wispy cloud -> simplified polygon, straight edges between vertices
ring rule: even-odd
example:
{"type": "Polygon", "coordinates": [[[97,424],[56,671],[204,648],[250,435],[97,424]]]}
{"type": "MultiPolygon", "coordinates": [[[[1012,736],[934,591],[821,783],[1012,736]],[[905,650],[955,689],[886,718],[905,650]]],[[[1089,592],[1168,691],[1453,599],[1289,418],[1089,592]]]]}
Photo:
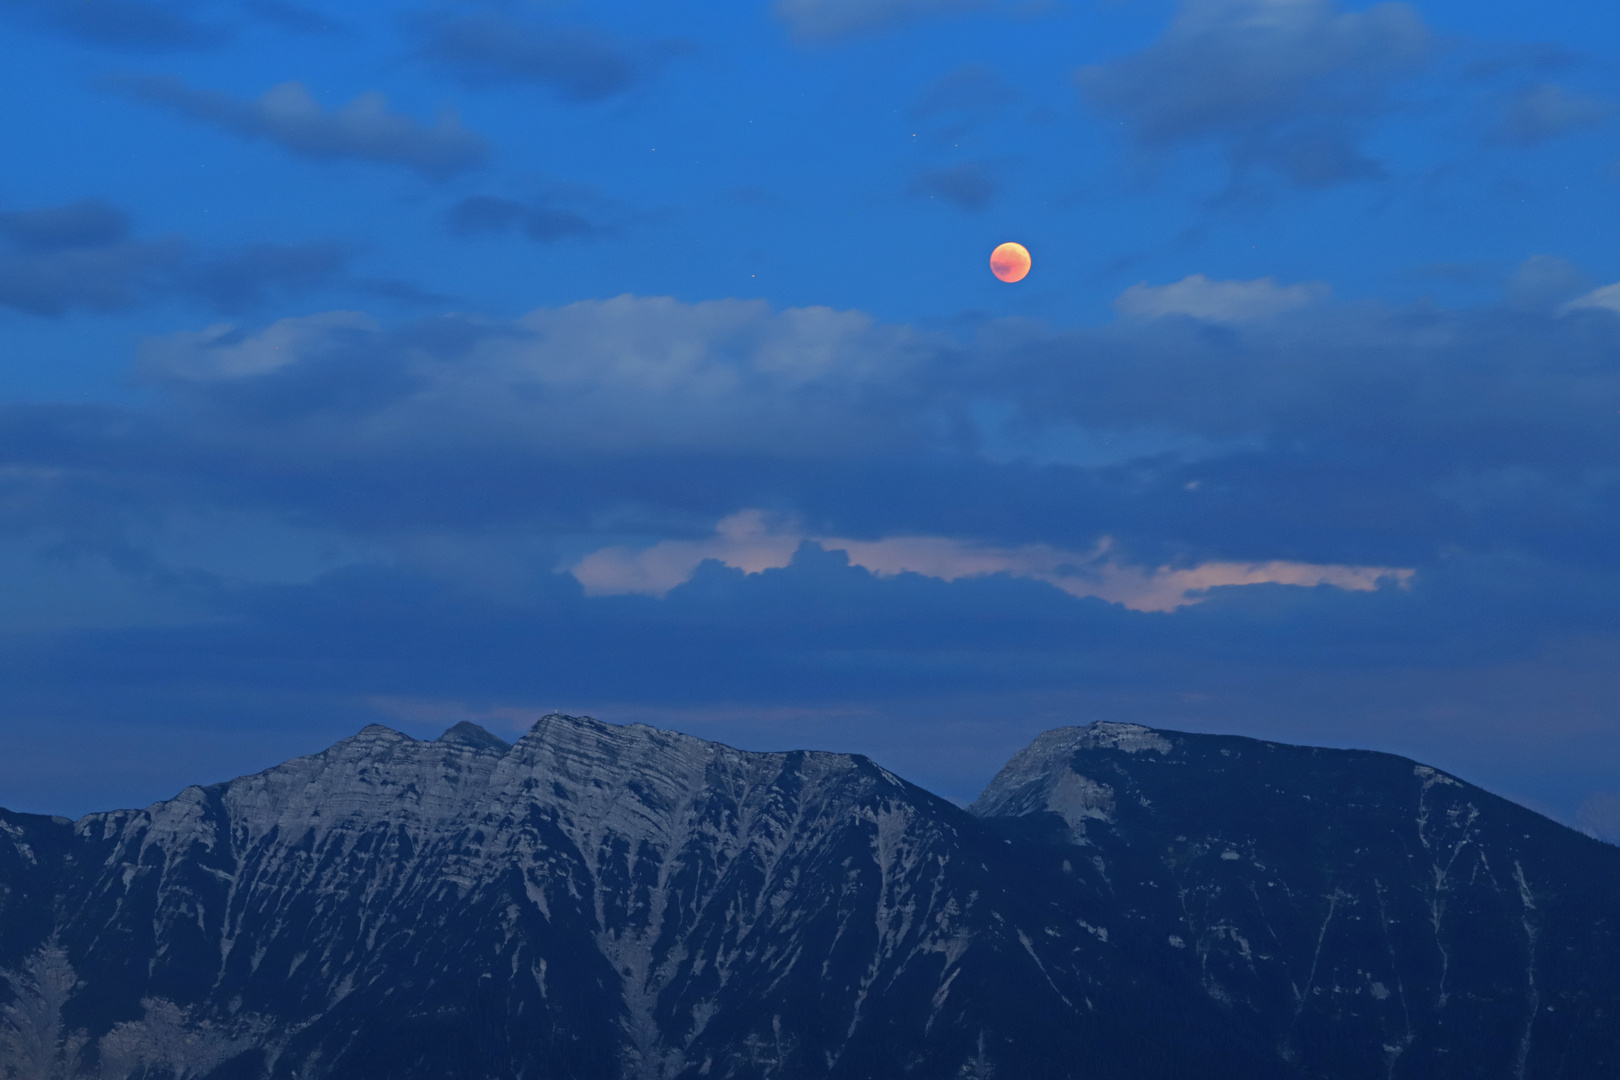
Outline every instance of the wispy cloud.
{"type": "Polygon", "coordinates": [[[1283,286],[1270,277],[1246,281],[1212,280],[1201,274],[1194,274],[1170,285],[1156,286],[1140,283],[1125,290],[1113,303],[1120,315],[1154,318],[1178,315],[1219,323],[1236,323],[1266,318],[1302,308],[1327,299],[1332,290],[1324,283],[1306,283],[1283,286]]]}
{"type": "Polygon", "coordinates": [[[1592,290],[1567,302],[1559,309],[1561,314],[1582,310],[1596,310],[1609,311],[1620,315],[1620,282],[1616,282],[1592,290]]]}
{"type": "Polygon", "coordinates": [[[326,160],[348,158],[404,167],[433,179],[444,179],[477,167],[487,161],[490,149],[482,136],[463,128],[455,112],[443,111],[431,125],[391,111],[382,93],[364,93],[339,109],[324,109],[301,82],[278,84],[256,100],[245,101],[220,92],[194,88],[177,79],[163,76],[122,76],[108,82],[135,98],[250,138],[264,138],[299,156],[326,160]]]}
{"type": "Polygon", "coordinates": [[[1207,140],[1221,146],[1238,172],[1265,165],[1301,188],[1319,188],[1380,174],[1379,164],[1362,154],[1358,146],[1361,126],[1387,109],[1387,93],[1395,79],[1416,69],[1430,52],[1431,37],[1415,10],[1403,3],[1380,3],[1364,11],[1346,12],[1331,0],[1185,0],[1164,37],[1140,53],[1078,72],[1081,89],[1097,108],[1123,121],[1141,146],[1154,150],[1207,140]]]}
{"type": "Polygon", "coordinates": [[[425,56],[448,67],[470,82],[523,82],[547,87],[566,100],[582,103],[595,102],[621,94],[656,70],[668,58],[691,48],[677,41],[634,47],[602,31],[588,27],[540,25],[516,21],[499,12],[485,11],[426,23],[425,56]]]}
{"type": "Polygon", "coordinates": [[[312,316],[281,319],[257,334],[246,334],[230,323],[220,324],[201,331],[188,331],[150,339],[142,345],[141,358],[147,374],[172,380],[210,382],[265,375],[299,362],[304,362],[348,338],[376,333],[378,326],[371,318],[359,312],[333,311],[312,316]]]}

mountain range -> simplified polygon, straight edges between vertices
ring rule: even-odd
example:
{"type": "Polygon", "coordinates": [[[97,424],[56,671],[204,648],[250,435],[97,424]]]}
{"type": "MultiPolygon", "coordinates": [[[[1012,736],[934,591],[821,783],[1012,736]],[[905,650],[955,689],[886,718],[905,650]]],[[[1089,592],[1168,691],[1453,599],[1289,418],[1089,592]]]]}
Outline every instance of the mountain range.
{"type": "Polygon", "coordinates": [[[661,729],[552,714],[512,745],[468,723],[428,743],[374,725],[320,753],[139,809],[68,819],[0,812],[0,1076],[18,1080],[377,1079],[674,1080],[678,1078],[1012,1080],[1539,1079],[1620,1076],[1620,851],[1430,767],[1399,757],[1106,723],[1049,731],[1017,754],[965,810],[857,756],[815,752],[751,753],[661,729]]]}

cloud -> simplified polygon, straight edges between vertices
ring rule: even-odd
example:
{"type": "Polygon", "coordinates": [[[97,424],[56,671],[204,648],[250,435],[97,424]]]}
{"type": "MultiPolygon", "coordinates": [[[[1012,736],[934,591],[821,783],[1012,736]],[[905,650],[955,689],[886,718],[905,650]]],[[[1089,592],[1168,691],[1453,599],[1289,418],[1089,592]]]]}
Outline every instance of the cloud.
{"type": "MultiPolygon", "coordinates": [[[[1094,327],[990,319],[952,336],[880,323],[859,312],[627,297],[539,310],[521,319],[430,318],[389,324],[347,311],[156,337],[144,349],[141,393],[127,402],[0,406],[0,544],[9,614],[50,631],[0,637],[0,707],[13,716],[148,718],[163,731],[228,715],[348,717],[374,697],[567,706],[844,708],[889,718],[897,742],[929,747],[949,735],[964,761],[981,756],[991,716],[1047,727],[1077,715],[1258,727],[1393,746],[1428,731],[1437,745],[1476,745],[1484,730],[1596,729],[1614,710],[1620,638],[1620,431],[1614,423],[1620,322],[1504,303],[1461,310],[1322,302],[1274,319],[1123,318],[1094,327]],[[987,427],[1042,440],[1091,439],[1098,453],[1017,454],[987,438],[987,427]]],[[[778,745],[801,737],[793,727],[751,735],[778,745]]]]}
{"type": "Polygon", "coordinates": [[[1561,314],[1584,310],[1603,310],[1620,314],[1620,282],[1600,287],[1565,303],[1560,309],[1561,314]]]}
{"type": "Polygon", "coordinates": [[[353,250],[331,239],[287,244],[254,243],[199,256],[182,238],[132,239],[128,214],[104,202],[91,199],[42,208],[0,213],[0,304],[37,315],[58,316],[71,309],[114,310],[147,298],[178,297],[200,300],[223,312],[238,313],[278,299],[334,285],[397,297],[407,302],[424,298],[404,283],[350,280],[343,276],[353,250]]]}
{"type": "Polygon", "coordinates": [[[323,160],[349,158],[405,167],[437,181],[479,167],[489,158],[489,148],[482,136],[464,129],[453,112],[443,112],[431,127],[410,117],[388,112],[386,99],[379,93],[365,93],[339,109],[325,111],[300,82],[289,82],[274,87],[256,101],[242,101],[219,92],[195,89],[174,78],[158,76],[116,78],[112,83],[138,100],[168,108],[190,118],[225,128],[247,138],[265,138],[300,156],[323,160]]]}
{"type": "Polygon", "coordinates": [[[1141,146],[1155,151],[1201,141],[1220,145],[1238,174],[1261,165],[1276,171],[1300,188],[1318,188],[1379,175],[1380,167],[1357,148],[1362,126],[1388,109],[1388,92],[1397,79],[1418,69],[1430,51],[1431,37],[1413,8],[1403,3],[1381,3],[1361,12],[1344,12],[1331,0],[1185,0],[1163,38],[1140,53],[1077,73],[1082,90],[1096,108],[1123,121],[1141,146]]]}
{"type": "Polygon", "coordinates": [[[1432,569],[1441,551],[1512,550],[1561,565],[1603,566],[1620,538],[1620,433],[1600,403],[1620,396],[1620,378],[1610,362],[1620,323],[1507,305],[1464,312],[1323,303],[1277,318],[1213,324],[1197,318],[1125,318],[1099,327],[1053,328],[1024,320],[986,322],[961,338],[879,323],[859,312],[625,297],[538,310],[513,321],[450,316],[383,325],[351,311],[152,338],[142,352],[153,408],[91,421],[37,410],[16,414],[15,445],[48,448],[30,468],[92,467],[144,486],[149,475],[202,476],[233,494],[260,491],[305,519],[359,530],[536,531],[562,547],[531,556],[546,569],[608,546],[711,540],[712,523],[739,507],[763,507],[813,523],[793,535],[820,540],[956,537],[1038,568],[1028,546],[1083,553],[1101,535],[1116,537],[1107,560],[1175,584],[1160,569],[1286,565],[1432,569]]]}
{"type": "MultiPolygon", "coordinates": [[[[1598,464],[1617,459],[1613,418],[1590,404],[1620,395],[1620,377],[1606,359],[1620,337],[1620,324],[1558,316],[1557,306],[1507,303],[1468,312],[1334,304],[1298,287],[1240,281],[1236,290],[1164,287],[1127,293],[1126,317],[1098,327],[1054,328],[1027,321],[986,321],[966,337],[879,323],[861,312],[626,296],[538,310],[513,321],[450,316],[366,329],[347,322],[307,323],[295,341],[267,342],[253,325],[208,334],[219,349],[282,347],[272,369],[231,362],[171,385],[200,434],[263,446],[264,461],[314,453],[329,479],[350,469],[455,471],[456,485],[419,485],[410,498],[455,503],[455,515],[529,513],[503,496],[469,501],[476,471],[498,486],[542,471],[567,488],[570,507],[610,496],[713,520],[739,505],[772,505],[764,495],[727,497],[731,487],[790,494],[795,509],[819,519],[859,504],[861,517],[815,535],[974,535],[980,513],[1016,520],[1057,530],[1065,500],[1081,497],[1054,477],[1086,476],[1087,533],[1140,542],[1121,520],[1153,521],[1149,533],[1172,547],[1135,551],[1138,564],[1282,559],[1325,564],[1409,566],[1440,545],[1554,536],[1536,525],[1619,496],[1598,464]],[[1290,536],[1284,549],[1266,546],[1267,520],[1290,536]],[[894,486],[916,495],[894,503],[878,492],[894,486]],[[1288,515],[1276,513],[1278,487],[1291,491],[1288,515]],[[687,470],[730,479],[694,486],[687,470]],[[866,462],[858,476],[837,478],[854,461],[866,462]],[[338,421],[332,400],[353,403],[338,421]],[[1204,507],[1227,508],[1202,525],[1204,507]]],[[[184,335],[148,345],[194,356],[201,339],[184,335]]],[[[1559,545],[1600,543],[1564,529],[1559,545]]],[[[1037,539],[1064,547],[1061,531],[1037,539]]],[[[210,370],[199,357],[180,367],[210,370]]]]}
{"type": "Polygon", "coordinates": [[[130,240],[127,215],[97,200],[84,200],[55,207],[0,213],[0,235],[7,243],[0,246],[0,305],[37,315],[58,316],[72,308],[108,311],[128,305],[143,294],[158,291],[185,256],[185,245],[177,238],[143,241],[130,240]]]}
{"type": "Polygon", "coordinates": [[[50,29],[93,45],[146,52],[203,47],[218,44],[228,36],[224,27],[197,20],[194,5],[180,0],[169,3],[150,3],[143,0],[74,0],[70,4],[51,0],[5,0],[5,6],[41,22],[50,29]]]}
{"type": "Polygon", "coordinates": [[[610,546],[591,552],[565,569],[593,596],[640,594],[660,597],[691,579],[703,561],[712,560],[750,574],[787,567],[803,543],[846,554],[850,563],[882,577],[910,573],[945,581],[1001,575],[1042,581],[1076,597],[1097,597],[1138,612],[1167,612],[1202,602],[1211,588],[1268,584],[1310,587],[1325,585],[1352,591],[1373,591],[1386,581],[1405,586],[1415,572],[1408,568],[1308,564],[1276,560],[1260,563],[1210,562],[1184,568],[1131,566],[1109,556],[1112,542],[1106,537],[1090,551],[1065,550],[1042,544],[1005,547],[936,536],[899,536],[868,540],[815,536],[772,520],[763,510],[744,510],[720,520],[712,537],[701,540],[664,540],[645,547],[610,546]]]}
{"type": "Polygon", "coordinates": [[[1537,84],[1522,88],[1501,104],[1500,120],[1492,133],[1497,140],[1521,147],[1533,147],[1563,135],[1601,127],[1615,111],[1614,103],[1604,99],[1575,94],[1555,84],[1537,84]]]}
{"type": "Polygon", "coordinates": [[[258,334],[247,335],[231,324],[221,324],[202,331],[178,333],[146,340],[141,349],[142,366],[149,375],[190,382],[210,382],[265,375],[295,364],[306,363],[346,341],[376,333],[378,326],[371,318],[359,312],[337,311],[279,320],[258,334]]]}
{"type": "Polygon", "coordinates": [[[25,251],[44,251],[110,245],[123,240],[129,232],[129,217],[118,209],[98,200],[81,200],[55,207],[0,213],[0,234],[25,251]]]}
{"type": "Polygon", "coordinates": [[[1504,300],[1507,305],[1522,310],[1548,311],[1575,294],[1582,292],[1589,282],[1586,276],[1570,261],[1558,256],[1540,254],[1528,257],[1516,270],[1504,288],[1504,300]]]}
{"type": "Polygon", "coordinates": [[[575,210],[543,203],[523,203],[494,196],[481,195],[464,198],[453,206],[446,214],[447,223],[451,231],[459,235],[520,231],[535,243],[546,243],[569,238],[595,238],[610,234],[612,230],[594,223],[575,210]]]}
{"type": "MultiPolygon", "coordinates": [[[[472,712],[558,706],[623,718],[686,708],[698,732],[761,747],[813,743],[901,755],[919,780],[970,795],[1002,741],[1082,717],[1215,727],[1273,738],[1452,752],[1498,739],[1499,782],[1538,754],[1617,762],[1620,551],[1619,321],[1508,301],[1462,309],[1323,300],[1271,319],[1121,318],[1094,326],[988,319],[949,333],[889,325],[856,311],[622,296],[496,320],[455,316],[387,322],[354,311],[251,320],[148,342],[137,394],[124,401],[0,405],[0,623],[44,628],[0,635],[0,710],[19,728],[107,731],[108,714],[153,733],[131,751],[159,784],[184,778],[162,750],[188,725],[240,753],[239,725],[278,732],[277,717],[342,727],[377,699],[465,702],[472,712]],[[773,724],[711,719],[770,708],[807,717],[773,724]]],[[[9,220],[7,245],[129,241],[105,212],[9,220]]],[[[0,780],[46,805],[64,790],[101,791],[99,777],[35,783],[13,753],[0,780]]],[[[1595,772],[1554,802],[1567,809],[1605,783],[1595,772]]],[[[262,762],[216,757],[213,776],[255,768],[262,762]]]]}
{"type": "Polygon", "coordinates": [[[532,83],[549,88],[566,100],[584,103],[600,101],[627,91],[669,57],[688,48],[675,42],[636,51],[601,31],[583,27],[545,27],[523,24],[496,12],[484,12],[426,24],[425,56],[446,65],[473,82],[507,81],[532,83]]]}
{"type": "Polygon", "coordinates": [[[913,194],[942,198],[967,212],[979,212],[986,208],[997,192],[997,184],[978,163],[967,162],[951,167],[934,170],[924,170],[917,175],[910,188],[913,194]]]}
{"type": "Polygon", "coordinates": [[[925,87],[918,95],[909,110],[914,117],[924,118],[965,113],[983,113],[997,110],[1017,100],[1017,91],[991,67],[981,63],[968,63],[954,69],[925,87]]]}
{"type": "Polygon", "coordinates": [[[277,294],[306,291],[333,282],[347,265],[351,254],[347,246],[331,241],[315,241],[299,244],[250,244],[193,264],[185,273],[188,290],[205,298],[221,311],[236,312],[256,305],[277,294]]]}
{"type": "Polygon", "coordinates": [[[899,23],[932,16],[956,14],[993,7],[993,0],[776,0],[775,13],[799,36],[811,39],[829,39],[886,29],[899,23]]]}
{"type": "Polygon", "coordinates": [[[1129,287],[1113,303],[1120,315],[1149,318],[1160,318],[1179,315],[1216,323],[1236,323],[1268,318],[1300,309],[1325,300],[1331,290],[1323,283],[1305,283],[1281,287],[1270,277],[1247,281],[1212,280],[1201,274],[1194,274],[1177,282],[1162,286],[1152,286],[1142,283],[1129,287]]]}
{"type": "Polygon", "coordinates": [[[150,356],[183,358],[152,367],[219,386],[221,419],[265,395],[323,416],[323,381],[295,389],[342,352],[353,371],[411,391],[378,407],[370,422],[385,445],[414,454],[428,441],[562,448],[585,452],[759,448],[776,454],[844,455],[917,437],[895,413],[895,402],[927,392],[912,379],[932,345],[906,328],[879,326],[865,314],[814,307],[774,311],[765,302],[728,300],[684,305],[670,298],[621,297],[539,310],[507,324],[453,318],[435,320],[397,333],[362,329],[352,312],[285,320],[258,334],[227,328],[155,339],[147,345],[150,356]],[[227,382],[257,381],[229,389],[227,382]]]}
{"type": "Polygon", "coordinates": [[[334,35],[346,33],[346,27],[318,10],[285,0],[248,0],[242,5],[245,11],[255,17],[296,33],[315,35],[334,35]]]}

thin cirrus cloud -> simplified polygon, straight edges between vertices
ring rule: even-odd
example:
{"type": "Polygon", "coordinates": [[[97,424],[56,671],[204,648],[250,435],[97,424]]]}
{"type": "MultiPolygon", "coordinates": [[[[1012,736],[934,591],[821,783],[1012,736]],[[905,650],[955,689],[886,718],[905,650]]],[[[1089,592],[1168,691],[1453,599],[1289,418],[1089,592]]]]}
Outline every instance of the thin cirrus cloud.
{"type": "Polygon", "coordinates": [[[690,48],[680,41],[635,48],[606,33],[587,27],[530,25],[498,13],[486,11],[451,19],[426,22],[423,56],[449,68],[469,82],[517,82],[544,86],[566,100],[581,103],[596,102],[622,94],[656,70],[663,61],[690,48]]]}
{"type": "Polygon", "coordinates": [[[1383,3],[1359,12],[1345,12],[1332,0],[1185,0],[1163,38],[1139,53],[1078,71],[1079,84],[1093,107],[1124,122],[1140,146],[1155,151],[1203,141],[1220,145],[1237,174],[1265,166],[1300,188],[1319,188],[1380,175],[1382,167],[1359,151],[1360,129],[1389,108],[1389,92],[1398,79],[1419,69],[1432,50],[1432,37],[1415,11],[1404,3],[1383,3]]]}
{"type": "Polygon", "coordinates": [[[1252,280],[1212,280],[1202,274],[1195,274],[1173,283],[1157,287],[1142,283],[1129,287],[1114,302],[1115,311],[1129,317],[1160,318],[1177,315],[1217,323],[1239,323],[1268,318],[1307,307],[1325,300],[1331,295],[1331,288],[1323,283],[1304,283],[1284,286],[1269,277],[1252,280]]]}
{"type": "Polygon", "coordinates": [[[660,596],[691,579],[703,562],[712,560],[749,574],[788,567],[802,543],[845,553],[851,563],[881,577],[912,573],[948,582],[997,575],[1042,581],[1078,598],[1095,597],[1140,612],[1168,612],[1202,602],[1213,588],[1268,584],[1306,587],[1329,586],[1348,591],[1370,592],[1389,582],[1404,588],[1415,573],[1411,568],[1315,564],[1282,560],[1251,562],[1212,561],[1186,568],[1133,566],[1110,556],[1111,543],[1106,537],[1090,551],[1067,550],[1043,544],[998,546],[936,536],[898,536],[868,540],[813,535],[776,522],[760,510],[744,510],[720,520],[712,537],[701,540],[666,540],[641,548],[618,545],[601,548],[564,568],[593,596],[636,594],[660,596]]]}
{"type": "Polygon", "coordinates": [[[438,181],[483,165],[490,155],[485,138],[463,127],[454,112],[445,111],[430,125],[388,110],[386,98],[377,92],[363,94],[338,109],[325,110],[302,83],[292,82],[277,85],[256,100],[244,101],[220,92],[192,88],[176,78],[160,76],[124,76],[109,83],[138,100],[163,107],[195,120],[212,124],[247,138],[265,138],[296,155],[316,159],[357,159],[407,168],[438,181]]]}

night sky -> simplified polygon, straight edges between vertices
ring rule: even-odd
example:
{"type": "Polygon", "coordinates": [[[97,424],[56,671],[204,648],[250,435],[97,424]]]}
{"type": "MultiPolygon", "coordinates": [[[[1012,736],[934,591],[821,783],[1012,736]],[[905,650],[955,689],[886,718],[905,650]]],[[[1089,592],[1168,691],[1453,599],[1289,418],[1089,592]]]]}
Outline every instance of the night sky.
{"type": "Polygon", "coordinates": [[[1321,0],[756,0],[457,4],[0,0],[0,748],[0,806],[68,815],[152,801],[318,749],[374,721],[426,738],[465,718],[511,739],[548,710],[662,725],[746,747],[856,750],[948,798],[970,799],[1012,752],[1046,727],[1107,720],[1407,753],[1603,836],[1620,832],[1620,13],[1590,0],[1345,3],[1321,0]],[[1018,285],[991,276],[989,251],[1005,240],[1028,246],[1034,270],[1018,285]]]}

